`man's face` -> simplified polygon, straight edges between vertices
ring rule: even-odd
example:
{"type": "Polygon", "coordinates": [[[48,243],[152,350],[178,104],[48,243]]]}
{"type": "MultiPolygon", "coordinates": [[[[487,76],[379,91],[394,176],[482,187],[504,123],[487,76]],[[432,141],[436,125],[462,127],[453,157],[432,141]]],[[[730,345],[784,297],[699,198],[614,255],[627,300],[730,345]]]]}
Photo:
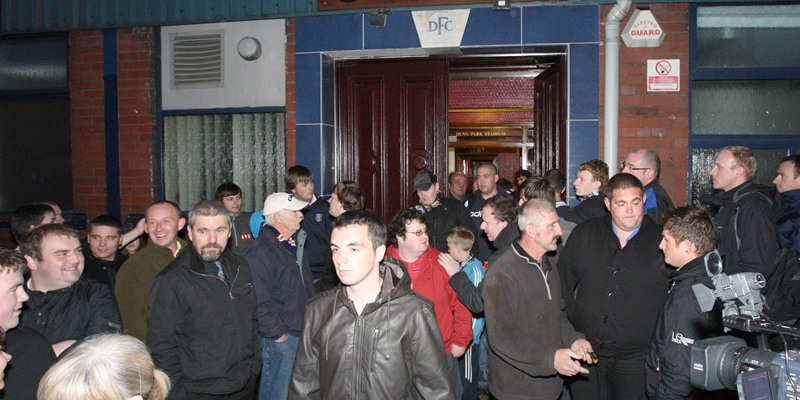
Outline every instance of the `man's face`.
{"type": "Polygon", "coordinates": [[[435,202],[437,195],[439,187],[438,183],[434,183],[426,190],[417,190],[416,192],[419,198],[420,204],[424,206],[430,206],[435,202]]]}
{"type": "Polygon", "coordinates": [[[0,327],[6,332],[14,328],[18,325],[22,304],[29,298],[23,287],[23,279],[21,270],[13,271],[9,269],[2,269],[0,272],[0,327]]]}
{"type": "Polygon", "coordinates": [[[66,288],[77,282],[81,275],[84,267],[84,259],[79,240],[75,237],[59,235],[45,236],[41,243],[41,260],[36,260],[32,257],[26,255],[32,279],[38,291],[51,291],[66,288]]]}
{"type": "Polygon", "coordinates": [[[673,267],[680,268],[693,259],[694,255],[689,250],[689,241],[684,241],[678,244],[670,231],[666,229],[662,231],[662,240],[660,243],[659,248],[663,253],[665,258],[665,262],[673,267]]]}
{"type": "Polygon", "coordinates": [[[795,174],[795,164],[791,161],[787,161],[780,164],[776,177],[773,181],[777,188],[778,192],[783,193],[788,191],[800,189],[800,174],[795,174]]]}
{"type": "Polygon", "coordinates": [[[468,181],[466,176],[459,174],[454,174],[449,183],[449,189],[451,194],[456,198],[462,198],[465,194],[467,189],[468,181]]]}
{"type": "Polygon", "coordinates": [[[238,216],[240,212],[241,208],[242,197],[240,193],[235,195],[226,196],[222,198],[222,202],[224,206],[231,216],[238,216]]]}
{"type": "Polygon", "coordinates": [[[299,199],[304,201],[309,202],[313,199],[314,195],[314,179],[309,179],[307,180],[300,180],[296,183],[295,188],[290,191],[299,199]]]}
{"type": "Polygon", "coordinates": [[[713,188],[725,191],[732,189],[744,182],[741,178],[744,173],[743,167],[738,164],[730,151],[725,150],[718,153],[710,174],[712,178],[713,188]]]}
{"type": "Polygon", "coordinates": [[[476,179],[478,190],[484,195],[494,195],[496,192],[496,182],[498,181],[499,177],[491,168],[487,167],[480,167],[477,171],[477,175],[476,179]]]}
{"type": "Polygon", "coordinates": [[[34,228],[42,225],[56,223],[61,223],[65,220],[61,217],[61,222],[58,222],[58,218],[57,218],[55,213],[53,212],[46,212],[41,221],[39,224],[33,227],[34,228]]]}
{"type": "Polygon", "coordinates": [[[556,212],[552,211],[553,212],[540,213],[538,223],[533,224],[532,227],[531,234],[535,244],[546,252],[555,250],[557,249],[558,241],[562,234],[562,230],[559,222],[559,218],[556,212]]]}
{"type": "Polygon", "coordinates": [[[61,224],[65,222],[65,218],[64,220],[62,213],[63,215],[62,209],[56,204],[50,204],[50,206],[53,210],[54,214],[52,222],[46,222],[49,223],[56,223],[61,224]]]}
{"type": "Polygon", "coordinates": [[[405,233],[397,236],[398,246],[405,254],[420,256],[427,250],[429,245],[428,241],[429,239],[426,225],[417,220],[412,220],[405,224],[405,233]]]}
{"type": "Polygon", "coordinates": [[[644,185],[651,183],[654,179],[654,171],[649,165],[645,165],[644,156],[645,158],[645,152],[633,152],[628,155],[624,163],[624,168],[622,168],[620,172],[628,173],[637,177],[642,183],[644,185]]]}
{"type": "Polygon", "coordinates": [[[146,231],[151,241],[160,246],[168,248],[174,252],[177,248],[177,240],[178,232],[184,227],[185,221],[171,205],[163,204],[157,204],[148,208],[145,215],[146,231]]]}
{"type": "Polygon", "coordinates": [[[586,170],[582,170],[577,173],[577,176],[573,184],[576,196],[584,197],[594,192],[598,191],[600,186],[600,182],[595,180],[593,176],[590,172],[586,170]]]}
{"type": "Polygon", "coordinates": [[[644,215],[644,208],[645,196],[639,188],[628,188],[624,189],[615,189],[612,194],[612,198],[605,198],[605,203],[611,214],[613,224],[619,230],[625,232],[631,232],[640,226],[644,215]]]}
{"type": "Polygon", "coordinates": [[[280,221],[279,222],[285,229],[293,234],[299,230],[301,223],[303,219],[303,215],[301,211],[294,211],[286,209],[278,211],[280,221]]]}
{"type": "Polygon", "coordinates": [[[332,252],[332,257],[337,274],[344,287],[355,287],[364,282],[370,277],[379,274],[379,263],[383,259],[386,247],[381,245],[374,249],[370,240],[367,225],[353,225],[334,228],[331,235],[330,245],[332,252]]]}
{"type": "Polygon", "coordinates": [[[114,261],[118,249],[122,239],[119,230],[115,228],[107,226],[96,225],[92,227],[87,235],[87,238],[91,253],[98,259],[109,261],[114,261]]]}
{"type": "Polygon", "coordinates": [[[335,218],[339,216],[345,212],[342,204],[339,200],[338,195],[334,192],[328,200],[329,206],[329,214],[335,218]]]}
{"type": "Polygon", "coordinates": [[[229,218],[226,216],[218,215],[216,216],[198,216],[195,218],[194,225],[190,227],[188,234],[193,246],[204,261],[211,262],[216,261],[220,257],[226,246],[231,233],[229,218]]]}
{"type": "Polygon", "coordinates": [[[482,218],[483,222],[481,223],[480,227],[487,235],[489,241],[495,241],[497,237],[504,228],[508,225],[508,221],[498,221],[495,216],[495,208],[492,206],[486,206],[482,208],[482,218]]]}

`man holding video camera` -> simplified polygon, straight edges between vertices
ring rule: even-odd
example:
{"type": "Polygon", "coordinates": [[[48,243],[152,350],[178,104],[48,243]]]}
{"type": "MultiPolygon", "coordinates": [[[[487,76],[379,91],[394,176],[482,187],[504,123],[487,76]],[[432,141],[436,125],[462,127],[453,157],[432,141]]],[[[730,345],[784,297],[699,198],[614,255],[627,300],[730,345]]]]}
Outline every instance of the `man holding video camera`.
{"type": "Polygon", "coordinates": [[[669,295],[658,318],[651,345],[646,362],[647,397],[651,400],[678,399],[695,399],[703,392],[691,384],[691,348],[695,341],[721,335],[723,330],[721,318],[721,303],[717,302],[713,310],[706,312],[702,312],[692,289],[693,284],[701,284],[713,289],[713,283],[707,272],[705,255],[714,250],[717,237],[717,230],[711,217],[707,211],[693,206],[683,206],[666,212],[663,217],[663,238],[659,247],[664,254],[665,262],[677,269],[671,274],[669,295]]]}

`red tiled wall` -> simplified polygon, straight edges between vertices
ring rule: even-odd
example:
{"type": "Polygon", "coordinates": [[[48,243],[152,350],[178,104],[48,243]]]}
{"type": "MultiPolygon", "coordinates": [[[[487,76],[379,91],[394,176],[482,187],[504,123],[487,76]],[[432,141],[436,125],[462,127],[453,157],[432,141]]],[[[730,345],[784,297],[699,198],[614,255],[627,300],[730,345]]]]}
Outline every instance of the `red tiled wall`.
{"type": "Polygon", "coordinates": [[[78,211],[88,212],[92,217],[106,212],[106,185],[104,125],[103,42],[103,32],[98,30],[91,31],[74,31],[69,34],[69,70],[70,114],[73,186],[73,208],[78,211]]]}
{"type": "Polygon", "coordinates": [[[157,45],[155,41],[155,28],[126,28],[117,30],[118,95],[120,147],[120,171],[121,207],[123,216],[133,213],[142,213],[147,205],[155,199],[157,177],[156,126],[156,86],[155,82],[157,45]]]}
{"type": "Polygon", "coordinates": [[[295,63],[295,19],[291,18],[286,20],[286,47],[285,51],[286,63],[286,129],[286,165],[291,166],[296,164],[296,86],[295,63]]]}
{"type": "MultiPolygon", "coordinates": [[[[620,56],[619,162],[623,161],[630,150],[641,147],[651,148],[659,153],[661,160],[661,184],[667,189],[676,205],[685,205],[687,198],[688,159],[689,94],[688,90],[689,24],[688,3],[650,4],[649,6],[666,35],[661,45],[653,48],[629,48],[621,41],[620,56]],[[680,92],[646,92],[647,59],[680,59],[680,92]]],[[[605,62],[605,46],[600,46],[600,154],[602,158],[603,129],[605,62]]],[[[601,21],[604,21],[611,6],[600,7],[601,21]]],[[[621,28],[625,27],[634,10],[630,10],[629,17],[621,22],[621,28]]],[[[605,38],[603,22],[600,28],[601,41],[605,38]]]]}

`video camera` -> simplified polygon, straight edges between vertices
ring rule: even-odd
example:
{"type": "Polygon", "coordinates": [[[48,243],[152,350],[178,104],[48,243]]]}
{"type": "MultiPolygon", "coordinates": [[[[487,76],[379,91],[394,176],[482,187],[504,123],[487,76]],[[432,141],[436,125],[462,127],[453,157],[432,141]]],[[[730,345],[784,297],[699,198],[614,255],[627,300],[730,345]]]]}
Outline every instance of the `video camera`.
{"type": "Polygon", "coordinates": [[[711,391],[724,389],[737,390],[740,400],[752,400],[785,399],[800,400],[798,389],[800,382],[800,351],[786,349],[779,353],[767,350],[766,337],[768,333],[780,335],[785,346],[785,336],[800,337],[800,329],[773,323],[763,312],[764,304],[760,290],[767,284],[761,273],[742,273],[730,275],[723,274],[720,256],[716,251],[706,255],[706,269],[714,285],[713,289],[700,284],[694,285],[693,290],[702,311],[712,311],[717,298],[723,302],[723,323],[727,331],[731,329],[748,332],[758,333],[759,348],[748,347],[744,339],[732,336],[722,336],[696,341],[692,347],[691,362],[691,382],[696,387],[711,391]]]}

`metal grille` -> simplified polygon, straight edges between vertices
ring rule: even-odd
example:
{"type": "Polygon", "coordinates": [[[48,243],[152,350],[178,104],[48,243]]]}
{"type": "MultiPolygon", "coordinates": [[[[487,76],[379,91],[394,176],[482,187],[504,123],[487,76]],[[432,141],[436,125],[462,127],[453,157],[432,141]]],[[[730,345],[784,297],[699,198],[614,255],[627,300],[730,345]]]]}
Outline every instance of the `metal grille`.
{"type": "Polygon", "coordinates": [[[172,86],[176,89],[218,87],[222,87],[224,83],[223,78],[223,52],[222,31],[210,31],[201,33],[174,33],[171,38],[172,54],[172,86]]]}

